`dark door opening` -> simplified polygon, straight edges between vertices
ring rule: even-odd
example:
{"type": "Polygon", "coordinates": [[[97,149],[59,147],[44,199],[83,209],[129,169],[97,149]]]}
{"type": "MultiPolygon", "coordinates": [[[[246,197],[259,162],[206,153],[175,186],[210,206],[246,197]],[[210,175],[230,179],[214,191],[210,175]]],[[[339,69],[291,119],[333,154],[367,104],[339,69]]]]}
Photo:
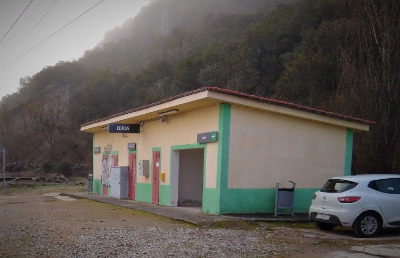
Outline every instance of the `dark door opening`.
{"type": "Polygon", "coordinates": [[[179,172],[178,195],[178,206],[201,206],[202,204],[203,183],[204,163],[204,149],[186,149],[179,151],[179,172]]]}

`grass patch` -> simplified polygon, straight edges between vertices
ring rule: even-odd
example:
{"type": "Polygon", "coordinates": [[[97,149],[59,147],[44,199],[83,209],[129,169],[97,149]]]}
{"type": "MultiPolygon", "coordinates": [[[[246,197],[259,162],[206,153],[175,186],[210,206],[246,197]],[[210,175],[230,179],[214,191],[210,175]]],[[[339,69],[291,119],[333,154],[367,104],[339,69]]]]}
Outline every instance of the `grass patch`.
{"type": "Polygon", "coordinates": [[[0,192],[0,196],[28,193],[35,192],[39,193],[60,192],[82,192],[87,190],[86,182],[84,178],[75,178],[71,178],[71,179],[64,183],[42,182],[35,182],[35,184],[31,185],[22,186],[14,187],[11,185],[6,186],[6,192],[2,191],[0,192]],[[77,185],[76,182],[84,182],[82,186],[82,184],[77,185]]]}
{"type": "Polygon", "coordinates": [[[87,191],[87,188],[83,185],[76,185],[76,181],[71,181],[64,183],[37,182],[33,185],[16,187],[8,186],[6,188],[6,192],[2,191],[0,192],[0,196],[29,193],[35,192],[36,193],[62,192],[78,192],[87,191]]]}

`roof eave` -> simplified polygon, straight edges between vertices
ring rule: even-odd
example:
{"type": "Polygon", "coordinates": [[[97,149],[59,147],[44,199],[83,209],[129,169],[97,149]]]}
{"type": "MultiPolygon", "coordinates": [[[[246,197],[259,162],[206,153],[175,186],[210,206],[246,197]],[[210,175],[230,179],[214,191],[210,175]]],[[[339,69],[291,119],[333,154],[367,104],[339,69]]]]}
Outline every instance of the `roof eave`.
{"type": "Polygon", "coordinates": [[[175,96],[147,105],[119,113],[81,125],[81,131],[92,133],[96,132],[100,130],[110,123],[120,122],[128,119],[132,120],[136,117],[140,121],[140,117],[151,116],[156,117],[158,113],[178,106],[187,104],[194,101],[198,101],[207,98],[212,99],[216,102],[227,102],[266,110],[272,112],[288,115],[310,120],[326,123],[344,127],[358,131],[369,131],[369,125],[375,122],[352,117],[316,109],[287,102],[275,100],[257,96],[215,87],[205,87],[175,96]]]}

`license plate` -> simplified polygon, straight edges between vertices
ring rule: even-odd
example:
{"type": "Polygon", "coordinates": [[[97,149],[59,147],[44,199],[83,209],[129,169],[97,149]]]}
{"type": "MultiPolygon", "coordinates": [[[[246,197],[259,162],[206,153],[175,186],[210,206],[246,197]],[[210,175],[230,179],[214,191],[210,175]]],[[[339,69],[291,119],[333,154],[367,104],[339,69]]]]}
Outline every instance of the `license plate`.
{"type": "Polygon", "coordinates": [[[315,215],[317,216],[316,217],[317,219],[328,220],[330,219],[330,215],[325,214],[321,214],[319,213],[315,215]]]}

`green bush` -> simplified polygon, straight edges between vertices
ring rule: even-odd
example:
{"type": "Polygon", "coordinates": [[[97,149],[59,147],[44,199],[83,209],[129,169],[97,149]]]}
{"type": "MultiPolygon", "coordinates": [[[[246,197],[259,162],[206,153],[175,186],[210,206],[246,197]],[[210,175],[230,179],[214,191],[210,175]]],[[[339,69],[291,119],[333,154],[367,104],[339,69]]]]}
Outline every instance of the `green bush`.
{"type": "Polygon", "coordinates": [[[73,171],[72,164],[70,162],[66,161],[63,162],[57,165],[57,169],[56,170],[66,177],[69,177],[73,175],[73,171]]]}
{"type": "Polygon", "coordinates": [[[52,162],[48,161],[46,161],[42,164],[42,168],[45,173],[49,173],[53,171],[54,170],[54,166],[52,162]]]}

